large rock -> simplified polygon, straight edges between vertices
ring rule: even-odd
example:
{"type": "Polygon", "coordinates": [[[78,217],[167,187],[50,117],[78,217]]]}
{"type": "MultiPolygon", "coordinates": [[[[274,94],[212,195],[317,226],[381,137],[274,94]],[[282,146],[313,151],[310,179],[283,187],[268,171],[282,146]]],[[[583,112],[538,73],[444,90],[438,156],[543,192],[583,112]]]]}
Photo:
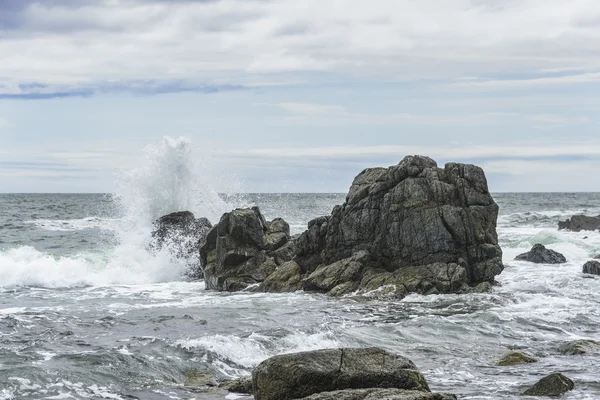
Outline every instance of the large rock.
{"type": "MultiPolygon", "coordinates": [[[[409,156],[393,167],[367,169],[356,177],[343,205],[335,207],[330,217],[321,217],[310,222],[308,229],[295,242],[297,249],[295,261],[300,265],[307,278],[303,283],[306,290],[328,291],[338,288],[335,293],[366,289],[362,281],[387,283],[401,285],[408,291],[435,292],[443,293],[460,291],[483,282],[492,283],[503,268],[496,230],[498,207],[489,192],[483,170],[477,166],[451,163],[440,169],[429,157],[409,156]],[[405,277],[412,279],[410,285],[402,285],[405,277]],[[376,280],[368,279],[379,275],[376,280]]],[[[403,289],[399,288],[397,294],[402,295],[403,289]]]]}
{"type": "Polygon", "coordinates": [[[154,228],[152,232],[153,241],[150,246],[154,250],[168,249],[172,254],[178,258],[184,259],[190,266],[190,275],[197,277],[202,277],[202,271],[198,257],[198,243],[203,242],[207,234],[212,226],[209,220],[205,218],[195,218],[194,214],[188,211],[175,212],[161,217],[154,223],[154,228]]]}
{"type": "Polygon", "coordinates": [[[592,231],[600,229],[600,216],[595,216],[575,215],[565,221],[558,222],[558,228],[578,232],[583,230],[592,231]]]}
{"type": "Polygon", "coordinates": [[[544,245],[540,244],[535,244],[529,252],[523,253],[517,256],[514,260],[526,261],[535,263],[552,264],[559,264],[567,262],[566,258],[561,254],[551,249],[547,249],[544,245]]]}
{"type": "Polygon", "coordinates": [[[429,388],[425,379],[410,360],[377,348],[366,348],[362,349],[331,349],[282,355],[273,357],[263,362],[253,370],[253,394],[257,400],[277,400],[298,399],[317,393],[348,389],[381,388],[393,388],[429,392],[429,388]]]}
{"type": "Polygon", "coordinates": [[[318,393],[304,398],[301,400],[455,400],[458,398],[454,395],[397,389],[352,389],[350,390],[344,390],[329,392],[318,393]]]}
{"type": "Polygon", "coordinates": [[[554,373],[543,378],[532,387],[523,392],[522,395],[531,396],[558,396],[567,392],[574,388],[574,384],[572,380],[560,373],[554,373]]]}
{"type": "Polygon", "coordinates": [[[266,221],[257,206],[250,209],[236,209],[223,215],[217,225],[207,234],[205,243],[200,247],[200,255],[204,268],[206,289],[214,289],[222,291],[238,291],[263,282],[271,273],[275,272],[278,266],[275,258],[271,253],[286,245],[290,239],[289,232],[289,225],[281,219],[277,219],[271,222],[266,221]]]}
{"type": "Polygon", "coordinates": [[[583,273],[596,275],[600,275],[600,262],[598,261],[593,260],[585,263],[583,267],[583,273]]]}

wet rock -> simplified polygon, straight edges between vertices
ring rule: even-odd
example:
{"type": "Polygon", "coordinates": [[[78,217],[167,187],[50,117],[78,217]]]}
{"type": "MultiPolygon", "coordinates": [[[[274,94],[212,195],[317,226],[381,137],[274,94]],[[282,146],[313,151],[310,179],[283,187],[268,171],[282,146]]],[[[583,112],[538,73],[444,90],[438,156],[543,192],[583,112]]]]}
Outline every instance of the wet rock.
{"type": "Polygon", "coordinates": [[[273,357],[261,363],[253,372],[253,389],[256,400],[281,400],[302,398],[317,393],[348,389],[381,388],[395,388],[429,392],[429,388],[425,379],[410,360],[377,348],[351,349],[331,349],[281,355],[273,357]]]}
{"type": "Polygon", "coordinates": [[[560,346],[558,349],[559,352],[566,355],[580,355],[588,353],[596,353],[600,352],[600,342],[592,340],[587,340],[577,340],[566,343],[560,346]]]}
{"type": "Polygon", "coordinates": [[[164,248],[168,248],[172,254],[179,258],[185,259],[190,265],[190,275],[197,278],[202,278],[202,270],[198,258],[198,243],[204,241],[207,234],[212,227],[210,221],[205,218],[195,218],[194,214],[188,211],[175,212],[161,217],[154,223],[154,229],[152,232],[153,242],[150,247],[155,250],[160,250],[164,248]]]}
{"type": "Polygon", "coordinates": [[[456,396],[449,394],[430,393],[426,392],[397,389],[353,389],[319,393],[304,398],[301,400],[457,400],[456,396]]]}
{"type": "Polygon", "coordinates": [[[281,265],[260,284],[257,291],[262,292],[272,292],[276,293],[293,292],[301,289],[301,270],[299,265],[292,260],[281,265]]]}
{"type": "Polygon", "coordinates": [[[533,396],[558,396],[567,392],[574,388],[574,384],[572,380],[560,373],[554,373],[543,378],[531,388],[523,392],[522,395],[533,396]]]}
{"type": "Polygon", "coordinates": [[[585,263],[583,267],[583,273],[596,275],[600,275],[600,262],[592,260],[585,263]]]}
{"type": "Polygon", "coordinates": [[[518,352],[510,352],[505,355],[497,362],[496,366],[511,366],[529,363],[537,362],[537,360],[522,353],[518,352]]]}
{"type": "Polygon", "coordinates": [[[289,240],[289,226],[285,221],[278,219],[271,222],[266,222],[257,206],[250,209],[236,209],[223,215],[215,228],[208,233],[206,241],[200,248],[201,259],[205,265],[204,270],[206,288],[224,291],[239,291],[262,282],[277,269],[277,264],[271,252],[285,245],[289,240]]]}
{"type": "Polygon", "coordinates": [[[222,383],[219,387],[226,390],[230,392],[239,393],[252,394],[252,377],[244,377],[228,382],[222,383]]]}
{"type": "Polygon", "coordinates": [[[199,387],[197,386],[217,386],[216,380],[214,376],[211,372],[205,371],[193,370],[186,373],[186,379],[183,386],[199,387]]]}
{"type": "Polygon", "coordinates": [[[584,230],[589,231],[600,230],[600,216],[594,216],[576,215],[571,217],[571,218],[561,222],[558,222],[558,228],[578,232],[584,230]]]}
{"type": "Polygon", "coordinates": [[[561,254],[551,249],[547,249],[544,245],[540,244],[535,244],[529,252],[518,255],[514,260],[526,261],[535,263],[552,264],[559,264],[567,262],[566,258],[561,254]]]}
{"type": "Polygon", "coordinates": [[[475,286],[483,282],[491,283],[503,269],[501,258],[502,253],[497,241],[496,224],[498,207],[489,193],[485,176],[481,168],[471,165],[448,163],[442,170],[432,159],[422,156],[408,156],[394,167],[366,169],[355,178],[343,205],[335,207],[330,217],[321,217],[310,222],[308,230],[296,240],[297,254],[295,259],[308,277],[305,283],[305,290],[332,291],[340,292],[340,285],[344,285],[342,291],[368,289],[360,284],[367,276],[373,277],[372,269],[397,275],[393,278],[381,275],[375,279],[370,279],[369,290],[375,281],[387,285],[389,278],[406,288],[408,292],[437,293],[457,292],[464,289],[464,285],[475,286]],[[456,264],[465,272],[460,274],[460,285],[450,283],[454,278],[445,273],[451,270],[456,271],[456,264]],[[370,258],[367,265],[361,261],[362,267],[352,260],[361,252],[367,252],[370,258]],[[407,285],[399,280],[405,276],[413,281],[407,285]],[[344,266],[350,270],[343,274],[344,266]],[[443,264],[452,266],[444,269],[443,264]]]}

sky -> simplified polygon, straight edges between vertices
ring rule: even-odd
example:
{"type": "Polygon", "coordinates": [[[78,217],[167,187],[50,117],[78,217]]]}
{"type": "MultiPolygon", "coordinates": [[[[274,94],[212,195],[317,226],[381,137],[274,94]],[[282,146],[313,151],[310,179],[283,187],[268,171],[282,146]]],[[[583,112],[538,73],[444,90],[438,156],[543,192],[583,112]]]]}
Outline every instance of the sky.
{"type": "Polygon", "coordinates": [[[429,155],[441,166],[450,161],[479,164],[485,170],[491,192],[599,191],[600,149],[600,3],[596,0],[285,0],[0,0],[0,192],[112,192],[119,171],[144,166],[144,149],[168,136],[189,138],[212,190],[258,192],[346,192],[354,177],[366,167],[395,165],[407,154],[429,155]]]}

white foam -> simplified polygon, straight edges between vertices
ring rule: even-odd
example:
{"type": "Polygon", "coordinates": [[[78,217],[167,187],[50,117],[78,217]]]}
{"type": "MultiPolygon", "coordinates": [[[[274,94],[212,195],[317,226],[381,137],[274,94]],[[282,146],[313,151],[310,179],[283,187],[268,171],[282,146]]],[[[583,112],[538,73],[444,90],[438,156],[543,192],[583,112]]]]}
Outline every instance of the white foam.
{"type": "Polygon", "coordinates": [[[24,223],[32,224],[41,229],[52,231],[75,231],[87,229],[115,230],[119,220],[112,218],[86,217],[87,218],[75,219],[58,219],[54,220],[50,219],[42,219],[27,221],[24,223]]]}

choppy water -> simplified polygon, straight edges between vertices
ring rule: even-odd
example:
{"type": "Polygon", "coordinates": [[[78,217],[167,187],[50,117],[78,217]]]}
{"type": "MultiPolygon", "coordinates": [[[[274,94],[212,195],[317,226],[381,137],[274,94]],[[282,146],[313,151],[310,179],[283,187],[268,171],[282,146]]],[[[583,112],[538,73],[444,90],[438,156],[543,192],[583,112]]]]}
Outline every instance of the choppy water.
{"type": "MultiPolygon", "coordinates": [[[[159,184],[126,185],[128,191],[119,192],[117,204],[112,196],[79,194],[51,195],[40,194],[0,195],[0,399],[225,399],[225,392],[204,392],[183,386],[187,375],[196,370],[213,372],[218,380],[246,375],[262,360],[280,353],[339,346],[380,346],[411,358],[426,376],[433,390],[455,393],[462,399],[517,399],[518,393],[552,371],[560,371],[574,379],[576,386],[564,399],[600,399],[599,355],[563,356],[556,351],[563,342],[581,338],[600,340],[600,279],[582,275],[582,264],[600,251],[600,232],[569,233],[556,230],[556,222],[576,213],[600,215],[600,194],[495,194],[501,210],[498,228],[506,268],[491,294],[410,296],[401,301],[359,301],[312,294],[230,294],[205,291],[202,283],[186,281],[182,276],[185,267],[165,253],[151,255],[145,250],[152,218],[173,208],[186,207],[215,221],[220,211],[238,205],[258,204],[268,218],[283,216],[297,233],[315,216],[327,214],[345,198],[342,194],[245,195],[226,198],[205,195],[197,202],[194,192],[161,191],[161,195],[149,196],[148,188],[164,187],[159,184]],[[539,242],[564,254],[570,262],[562,265],[538,265],[512,261],[514,256],[539,242]],[[509,349],[521,349],[540,359],[538,363],[514,367],[494,367],[495,361],[509,349]],[[180,200],[168,203],[169,192],[180,200]]],[[[130,173],[128,183],[143,176],[150,182],[153,166],[130,173]]],[[[174,163],[176,171],[188,164],[174,163]]]]}

